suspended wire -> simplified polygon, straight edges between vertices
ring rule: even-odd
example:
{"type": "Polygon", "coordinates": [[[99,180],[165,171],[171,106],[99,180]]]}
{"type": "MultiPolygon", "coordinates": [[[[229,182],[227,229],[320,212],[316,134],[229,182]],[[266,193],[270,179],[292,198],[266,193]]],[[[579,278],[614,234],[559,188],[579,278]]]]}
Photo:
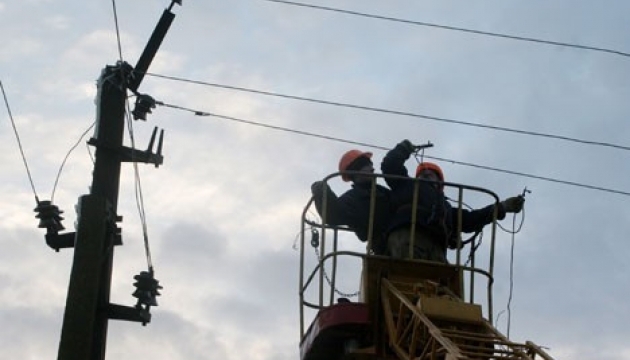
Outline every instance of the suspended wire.
{"type": "MultiPolygon", "coordinates": [[[[149,272],[153,275],[154,273],[148,236],[148,228],[146,219],[146,215],[141,184],[140,176],[137,162],[132,159],[134,171],[135,186],[134,187],[136,202],[136,204],[141,222],[145,252],[149,272]]],[[[116,0],[112,0],[113,11],[117,40],[120,64],[123,64],[123,59],[121,41],[117,12],[116,0]]],[[[132,149],[135,149],[135,141],[131,116],[130,117],[131,111],[128,99],[127,98],[126,103],[127,112],[126,113],[129,137],[132,145],[132,149]]],[[[121,75],[124,79],[124,73],[121,66],[121,75]]]]}
{"type": "Polygon", "coordinates": [[[316,9],[330,11],[371,18],[415,25],[469,33],[486,36],[502,38],[513,40],[530,42],[558,46],[608,53],[625,57],[630,57],[630,53],[623,52],[618,50],[609,49],[578,44],[555,41],[519,36],[497,33],[457,27],[425,22],[415,21],[364,13],[336,8],[322,6],[283,0],[262,0],[265,1],[279,3],[316,9]]]}
{"type": "Polygon", "coordinates": [[[519,232],[523,224],[523,220],[521,220],[521,224],[516,229],[516,214],[514,214],[512,221],[512,231],[506,230],[505,231],[511,234],[510,262],[509,263],[509,286],[508,299],[506,309],[499,312],[497,316],[495,326],[498,326],[499,320],[502,315],[507,312],[507,328],[506,335],[509,339],[510,334],[511,324],[511,305],[513,297],[514,281],[514,264],[515,234],[519,232]]]}
{"type": "Polygon", "coordinates": [[[155,101],[157,105],[160,105],[166,107],[185,111],[194,113],[194,115],[199,116],[209,116],[210,114],[192,109],[176,105],[164,103],[160,101],[155,101]]]}
{"type": "Polygon", "coordinates": [[[513,227],[513,229],[511,230],[504,227],[499,223],[497,221],[497,226],[503,231],[509,234],[513,235],[520,232],[521,231],[524,224],[524,216],[525,216],[524,212],[524,208],[523,208],[520,219],[520,223],[519,223],[518,227],[513,227]]]}
{"type": "Polygon", "coordinates": [[[146,73],[148,75],[168,80],[176,81],[245,92],[277,97],[308,102],[362,110],[388,114],[418,118],[434,121],[487,129],[524,135],[535,136],[589,145],[613,148],[630,151],[630,146],[621,145],[605,142],[594,141],[575,138],[566,136],[543,133],[477,123],[473,122],[451,119],[420,114],[402,111],[385,109],[353,104],[343,103],[318,99],[290,95],[258,90],[194,80],[152,73],[146,73]]]}
{"type": "MultiPolygon", "coordinates": [[[[145,254],[147,261],[148,269],[151,274],[154,274],[154,271],[149,243],[147,222],[142,189],[138,165],[137,162],[132,159],[132,165],[133,163],[135,184],[134,189],[137,208],[141,222],[145,250],[145,254]]],[[[133,121],[130,115],[131,111],[128,99],[126,102],[127,110],[126,115],[127,119],[128,131],[132,147],[132,149],[135,149],[135,140],[133,128],[133,121]]]]}
{"type": "Polygon", "coordinates": [[[373,145],[366,143],[353,141],[345,139],[329,136],[298,130],[252,121],[219,114],[196,110],[180,106],[168,104],[157,100],[155,104],[167,107],[177,109],[194,113],[198,116],[210,116],[247,124],[282,131],[329,140],[334,141],[362,146],[375,148],[383,150],[390,150],[387,148],[373,145]]]}
{"type": "Polygon", "coordinates": [[[122,53],[121,38],[120,34],[118,18],[117,13],[117,9],[116,0],[112,0],[113,14],[115,26],[116,35],[117,39],[117,43],[119,58],[122,64],[123,57],[122,53]]]}
{"type": "Polygon", "coordinates": [[[511,305],[513,297],[514,280],[513,275],[514,277],[514,259],[515,239],[516,215],[513,215],[513,222],[512,227],[513,229],[511,239],[510,261],[509,282],[509,293],[507,305],[507,332],[506,332],[508,339],[510,335],[511,323],[511,305]]]}
{"type": "Polygon", "coordinates": [[[94,156],[91,151],[90,148],[89,144],[86,143],[86,148],[89,156],[91,160],[93,165],[95,164],[95,160],[94,156]]]}
{"type": "Polygon", "coordinates": [[[52,192],[51,197],[51,203],[54,203],[54,198],[57,186],[63,169],[66,163],[66,162],[70,155],[76,148],[80,143],[81,141],[90,130],[95,126],[95,122],[94,122],[83,132],[77,141],[70,149],[66,154],[60,166],[54,183],[52,192]]]}
{"type": "MultiPolygon", "coordinates": [[[[138,165],[137,162],[132,160],[134,171],[134,189],[137,208],[141,222],[145,252],[147,260],[148,268],[152,275],[154,272],[148,236],[148,229],[145,209],[142,189],[138,165]]],[[[135,139],[133,129],[132,120],[129,114],[131,113],[128,101],[127,104],[127,118],[128,130],[133,149],[135,149],[135,139]]]]}
{"type": "Polygon", "coordinates": [[[524,204],[521,213],[519,226],[515,228],[514,225],[512,230],[510,230],[504,227],[499,223],[497,221],[497,226],[503,231],[509,234],[513,235],[520,232],[521,231],[524,224],[525,216],[525,209],[524,204]]]}
{"type": "Polygon", "coordinates": [[[486,170],[488,170],[510,174],[514,175],[521,176],[544,181],[552,182],[595,190],[597,190],[620,195],[630,196],[630,192],[612,189],[596,186],[575,182],[556,179],[548,177],[539,176],[526,173],[502,169],[486,166],[463,162],[448,159],[426,155],[428,156],[425,157],[440,161],[449,162],[453,164],[468,166],[486,170]]]}
{"type": "MultiPolygon", "coordinates": [[[[470,240],[471,243],[469,253],[466,261],[464,265],[464,266],[468,266],[472,261],[476,252],[483,242],[483,235],[484,235],[483,231],[480,231],[472,235],[467,241],[470,240]]],[[[462,242],[462,245],[464,245],[464,242],[462,242]]]]}
{"type": "Polygon", "coordinates": [[[34,184],[33,180],[23,148],[20,138],[9,104],[4,87],[1,80],[0,82],[0,88],[2,92],[4,100],[10,120],[18,145],[23,162],[26,169],[27,175],[35,198],[36,204],[39,204],[39,200],[34,184]]]}
{"type": "MultiPolygon", "coordinates": [[[[161,102],[155,102],[161,106],[166,106],[194,113],[201,116],[209,116],[256,126],[307,136],[333,141],[360,146],[387,151],[391,148],[366,143],[309,132],[252,121],[219,114],[196,110],[179,106],[172,105],[161,102]]],[[[591,185],[541,176],[531,174],[471,163],[438,157],[425,155],[426,158],[444,162],[481,169],[525,177],[543,181],[552,182],[577,187],[606,192],[619,195],[630,196],[630,192],[591,185]]]]}

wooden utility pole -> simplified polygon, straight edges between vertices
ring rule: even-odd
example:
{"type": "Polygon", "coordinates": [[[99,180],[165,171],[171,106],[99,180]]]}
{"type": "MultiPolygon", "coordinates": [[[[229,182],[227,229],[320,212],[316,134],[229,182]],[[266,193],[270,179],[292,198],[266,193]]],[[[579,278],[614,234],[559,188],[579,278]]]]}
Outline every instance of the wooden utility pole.
{"type": "Polygon", "coordinates": [[[121,161],[118,150],[122,148],[124,124],[126,92],[122,76],[123,72],[117,67],[108,67],[103,70],[98,83],[96,138],[96,148],[93,178],[90,194],[81,197],[77,209],[77,231],[75,237],[73,266],[71,272],[58,356],[58,360],[82,359],[104,359],[107,333],[107,307],[109,303],[113,258],[116,230],[115,224],[118,198],[121,161]]]}
{"type": "Polygon", "coordinates": [[[122,162],[140,162],[154,164],[157,168],[163,161],[161,153],[163,137],[163,130],[158,140],[157,153],[151,152],[158,128],[154,130],[148,149],[143,151],[123,146],[125,111],[128,90],[136,95],[136,108],[133,112],[134,119],[146,119],[146,115],[156,104],[150,96],[138,93],[137,90],[174,17],[171,10],[175,3],[181,5],[181,0],[172,0],[169,8],[164,11],[135,68],[124,62],[104,68],[98,81],[96,126],[94,136],[88,143],[96,147],[92,182],[89,194],[80,197],[77,207],[77,227],[75,233],[58,234],[62,229],[60,211],[48,201],[38,202],[37,212],[41,227],[47,228],[46,241],[54,249],[73,247],[75,251],[69,284],[57,360],[101,360],[105,358],[108,324],[109,319],[135,321],[144,324],[150,322],[149,308],[156,305],[157,281],[153,277],[152,268],[135,277],[139,281],[134,285],[138,288],[134,295],[139,301],[134,307],[110,304],[110,295],[115,245],[122,245],[120,230],[116,224],[123,219],[117,213],[121,166],[122,162]]]}

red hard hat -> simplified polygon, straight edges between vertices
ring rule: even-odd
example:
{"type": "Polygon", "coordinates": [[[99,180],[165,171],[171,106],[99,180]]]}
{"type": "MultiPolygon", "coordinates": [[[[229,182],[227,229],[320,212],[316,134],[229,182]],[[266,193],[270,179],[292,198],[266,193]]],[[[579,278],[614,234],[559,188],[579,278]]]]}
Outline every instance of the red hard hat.
{"type": "Polygon", "coordinates": [[[440,180],[440,181],[444,182],[444,175],[441,168],[436,164],[435,163],[427,162],[421,162],[423,163],[418,164],[416,171],[416,177],[418,177],[421,171],[426,170],[430,170],[435,172],[440,180]]]}
{"type": "MultiPolygon", "coordinates": [[[[341,158],[339,162],[339,172],[347,171],[349,166],[356,160],[361,157],[365,157],[371,159],[373,154],[370,152],[363,152],[359,150],[354,149],[346,152],[341,158]]],[[[342,181],[349,181],[351,180],[349,176],[345,174],[342,174],[342,181]]]]}

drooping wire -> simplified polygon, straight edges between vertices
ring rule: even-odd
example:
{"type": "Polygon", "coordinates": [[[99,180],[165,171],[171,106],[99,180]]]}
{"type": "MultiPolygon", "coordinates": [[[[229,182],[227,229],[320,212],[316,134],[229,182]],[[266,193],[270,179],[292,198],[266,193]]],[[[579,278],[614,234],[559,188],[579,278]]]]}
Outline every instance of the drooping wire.
{"type": "Polygon", "coordinates": [[[515,242],[515,236],[520,230],[522,226],[523,222],[522,220],[517,230],[516,228],[516,214],[513,214],[512,221],[512,231],[505,230],[511,234],[510,260],[509,271],[509,288],[508,299],[506,309],[499,312],[497,316],[497,325],[500,318],[503,313],[507,313],[507,324],[506,335],[509,339],[510,335],[511,323],[511,306],[513,298],[514,284],[514,264],[515,242]]]}
{"type": "Polygon", "coordinates": [[[86,143],[86,148],[89,156],[91,160],[93,165],[95,164],[95,160],[94,156],[91,151],[90,148],[89,144],[86,143]]]}
{"type": "Polygon", "coordinates": [[[95,126],[95,122],[94,122],[83,132],[77,141],[69,150],[66,154],[60,166],[54,183],[52,192],[51,197],[51,202],[54,203],[54,198],[57,186],[64,166],[71,153],[72,153],[80,143],[81,141],[90,130],[95,126]]]}
{"type": "Polygon", "coordinates": [[[509,274],[510,280],[509,290],[509,294],[507,306],[507,337],[509,338],[510,334],[511,324],[511,305],[513,297],[514,281],[514,260],[515,238],[515,234],[517,231],[515,230],[516,214],[514,214],[513,217],[511,241],[510,262],[510,270],[509,274]]]}
{"type": "Polygon", "coordinates": [[[513,40],[530,42],[586,50],[602,52],[625,57],[630,57],[630,53],[610,49],[563,42],[540,39],[528,37],[504,34],[492,32],[457,27],[432,23],[408,20],[397,18],[371,14],[335,8],[290,1],[280,0],[263,0],[265,1],[285,4],[335,12],[364,17],[397,22],[420,26],[437,28],[447,30],[463,32],[486,36],[502,38],[513,40]]]}
{"type": "MultiPolygon", "coordinates": [[[[468,256],[464,266],[466,266],[470,264],[476,252],[483,242],[483,229],[480,229],[467,239],[461,241],[461,246],[464,246],[470,244],[470,248],[468,256]]],[[[462,206],[466,207],[466,209],[470,210],[474,210],[472,206],[463,201],[462,202],[462,206]]],[[[453,199],[452,199],[445,195],[446,200],[452,203],[459,203],[453,199]]]]}
{"type": "MultiPolygon", "coordinates": [[[[135,184],[134,189],[136,200],[137,209],[140,217],[143,235],[143,239],[148,268],[150,273],[154,275],[154,271],[149,243],[148,230],[147,222],[142,189],[138,165],[137,162],[132,159],[132,165],[133,163],[135,184]]],[[[126,114],[129,137],[132,145],[132,148],[135,149],[135,140],[133,128],[133,121],[131,117],[131,111],[128,99],[126,102],[127,109],[126,114]]]]}
{"type": "MultiPolygon", "coordinates": [[[[559,135],[516,129],[473,122],[446,118],[415,113],[403,111],[378,108],[366,106],[304,97],[259,90],[207,82],[151,73],[146,73],[146,75],[152,76],[168,80],[238,91],[308,102],[341,107],[408,117],[419,118],[427,120],[485,129],[519,134],[524,135],[541,137],[587,145],[607,147],[621,150],[630,151],[630,146],[620,145],[607,142],[594,141],[559,135]]],[[[187,109],[189,112],[194,110],[187,109]]],[[[172,104],[171,107],[176,107],[172,104]]]]}
{"type": "MultiPolygon", "coordinates": [[[[148,270],[152,276],[154,273],[154,269],[152,263],[151,253],[149,243],[147,222],[140,177],[137,161],[132,160],[134,171],[134,189],[137,207],[141,223],[143,235],[143,239],[145,250],[145,255],[147,260],[148,270]]],[[[116,31],[119,56],[120,64],[123,65],[123,60],[122,49],[117,12],[116,0],[112,0],[113,13],[116,31]]],[[[128,99],[126,99],[126,120],[132,149],[135,149],[135,140],[133,128],[133,121],[131,117],[131,109],[128,99]]],[[[121,66],[121,75],[124,79],[124,71],[121,66]]]]}
{"type": "MultiPolygon", "coordinates": [[[[517,228],[515,229],[514,225],[512,229],[512,230],[507,229],[498,223],[497,224],[500,229],[505,232],[513,235],[520,232],[524,223],[525,219],[525,206],[521,211],[520,223],[519,224],[517,228]]],[[[516,214],[514,214],[514,218],[516,218],[516,214]]]]}
{"type": "MultiPolygon", "coordinates": [[[[523,202],[521,213],[522,211],[521,221],[517,229],[516,224],[516,212],[512,218],[512,230],[508,231],[511,235],[510,269],[509,278],[510,278],[509,295],[507,305],[506,307],[507,311],[507,337],[509,338],[510,331],[511,325],[511,305],[513,296],[514,280],[513,276],[514,272],[514,257],[515,239],[515,235],[520,232],[524,222],[525,216],[525,207],[523,202]]],[[[521,195],[524,198],[527,193],[531,193],[531,190],[528,190],[526,186],[523,191],[521,195]]]]}
{"type": "Polygon", "coordinates": [[[23,148],[20,138],[9,104],[4,87],[1,80],[0,82],[0,88],[2,91],[3,96],[9,117],[18,145],[23,162],[26,169],[27,175],[35,198],[36,204],[39,204],[39,200],[34,184],[33,180],[23,148]]]}
{"type": "MultiPolygon", "coordinates": [[[[510,280],[509,291],[509,295],[507,305],[507,337],[509,338],[511,323],[511,304],[513,296],[513,287],[514,283],[513,279],[515,235],[520,232],[524,223],[525,214],[524,213],[525,209],[523,206],[521,221],[517,230],[516,225],[516,214],[513,215],[512,220],[512,230],[505,229],[498,221],[496,223],[499,228],[511,235],[510,273],[509,276],[510,280]]],[[[469,254],[465,263],[464,266],[469,265],[472,260],[475,253],[482,243],[483,239],[483,232],[481,229],[468,239],[461,242],[462,246],[471,243],[469,254]]],[[[414,155],[419,164],[422,162],[422,156],[416,152],[414,155]]],[[[464,202],[461,204],[469,210],[474,210],[471,206],[464,202]]],[[[504,311],[501,311],[497,317],[497,324],[500,317],[504,311]]],[[[455,201],[447,197],[444,198],[447,200],[453,202],[455,201]]],[[[523,192],[523,197],[527,191],[528,193],[527,187],[523,192]]]]}
{"type": "MultiPolygon", "coordinates": [[[[531,174],[471,163],[433,156],[425,155],[426,158],[449,163],[486,170],[509,174],[544,181],[605,192],[619,195],[630,196],[630,192],[592,185],[531,174]]],[[[185,108],[181,109],[203,115],[261,127],[307,136],[370,148],[388,151],[391,148],[356,141],[324,135],[272,125],[254,121],[213,113],[185,108]]],[[[159,105],[164,105],[164,102],[159,105]]],[[[176,108],[175,106],[170,106],[176,108]]]]}
{"type": "Polygon", "coordinates": [[[298,251],[300,247],[299,247],[298,243],[303,232],[301,231],[303,230],[299,230],[294,238],[292,248],[294,251],[298,251]]]}

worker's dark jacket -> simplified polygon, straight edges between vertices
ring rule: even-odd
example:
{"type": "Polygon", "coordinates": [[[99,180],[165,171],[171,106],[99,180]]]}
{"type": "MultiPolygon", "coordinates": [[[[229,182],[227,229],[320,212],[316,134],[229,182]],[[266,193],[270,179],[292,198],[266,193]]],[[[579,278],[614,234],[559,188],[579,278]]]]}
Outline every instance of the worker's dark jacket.
{"type": "MultiPolygon", "coordinates": [[[[345,225],[352,229],[360,240],[366,242],[368,239],[371,191],[371,183],[354,183],[351,189],[347,191],[338,198],[329,187],[318,181],[318,186],[313,186],[312,191],[316,207],[320,215],[324,219],[323,208],[323,197],[325,192],[328,196],[327,203],[327,212],[325,218],[326,224],[331,225],[345,225]]],[[[385,230],[390,221],[391,212],[390,199],[390,190],[382,186],[377,184],[375,190],[375,198],[372,249],[375,254],[381,255],[385,253],[386,245],[384,235],[385,230]]]]}
{"type": "MultiPolygon", "coordinates": [[[[437,188],[433,182],[419,181],[418,186],[418,194],[416,216],[416,228],[420,231],[428,232],[440,245],[452,247],[456,246],[457,236],[455,232],[457,224],[457,209],[452,207],[445,197],[441,189],[437,188]]],[[[414,182],[407,179],[386,178],[386,181],[392,192],[391,199],[393,214],[390,222],[386,229],[386,234],[402,227],[411,226],[414,182]]],[[[404,164],[411,154],[402,145],[398,145],[386,154],[381,165],[383,175],[396,175],[410,178],[404,164]]],[[[494,205],[490,205],[481,209],[475,210],[462,209],[462,231],[467,233],[479,231],[486,225],[492,222],[494,205]]],[[[502,206],[499,206],[497,217],[501,221],[505,216],[505,212],[502,206]]]]}

